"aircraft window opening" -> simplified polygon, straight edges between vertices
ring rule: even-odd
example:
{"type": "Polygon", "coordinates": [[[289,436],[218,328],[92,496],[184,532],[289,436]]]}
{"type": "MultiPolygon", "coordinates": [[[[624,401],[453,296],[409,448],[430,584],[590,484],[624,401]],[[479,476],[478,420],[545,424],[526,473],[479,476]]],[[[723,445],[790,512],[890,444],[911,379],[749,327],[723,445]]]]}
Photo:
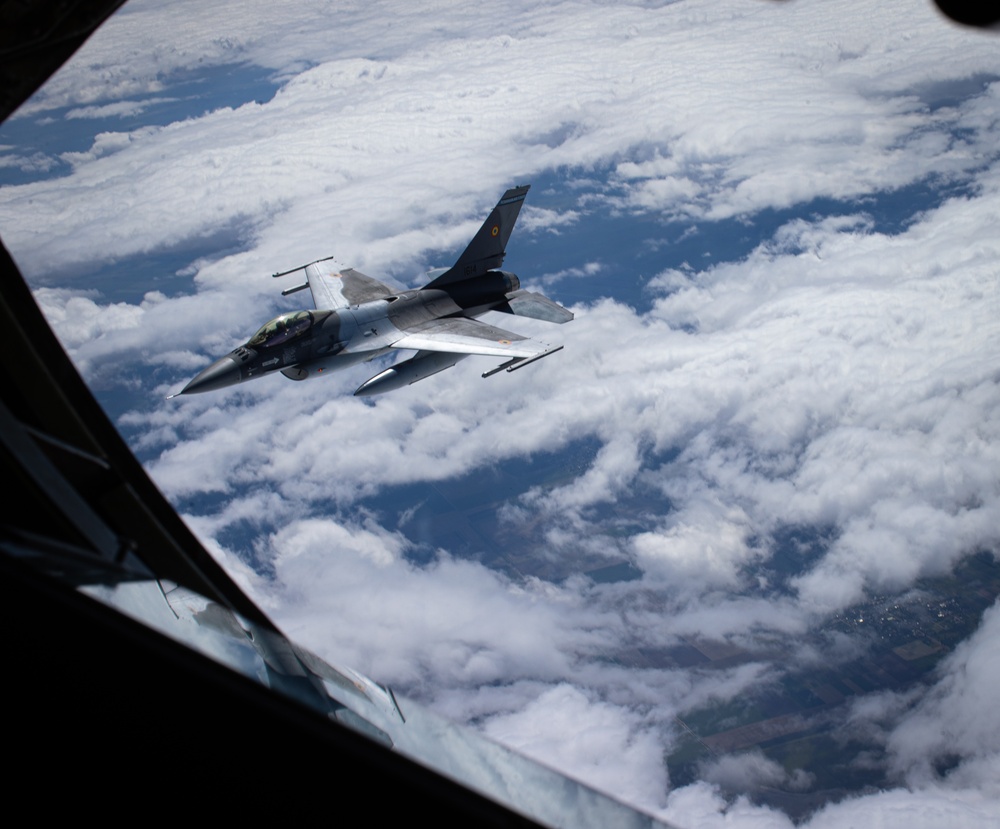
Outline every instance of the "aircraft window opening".
{"type": "Polygon", "coordinates": [[[308,311],[286,313],[268,322],[249,340],[248,345],[254,347],[271,347],[283,343],[304,333],[313,325],[313,315],[308,311]]]}

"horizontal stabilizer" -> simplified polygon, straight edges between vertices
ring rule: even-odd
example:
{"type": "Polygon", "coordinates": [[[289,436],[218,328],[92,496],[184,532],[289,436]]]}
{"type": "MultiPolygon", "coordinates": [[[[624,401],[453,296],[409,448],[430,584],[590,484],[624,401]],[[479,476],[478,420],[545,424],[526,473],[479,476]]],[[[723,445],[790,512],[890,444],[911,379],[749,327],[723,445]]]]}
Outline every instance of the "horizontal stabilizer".
{"type": "Polygon", "coordinates": [[[507,303],[492,309],[501,312],[538,319],[549,322],[563,324],[575,318],[573,313],[539,293],[526,291],[517,291],[507,295],[507,303]]]}

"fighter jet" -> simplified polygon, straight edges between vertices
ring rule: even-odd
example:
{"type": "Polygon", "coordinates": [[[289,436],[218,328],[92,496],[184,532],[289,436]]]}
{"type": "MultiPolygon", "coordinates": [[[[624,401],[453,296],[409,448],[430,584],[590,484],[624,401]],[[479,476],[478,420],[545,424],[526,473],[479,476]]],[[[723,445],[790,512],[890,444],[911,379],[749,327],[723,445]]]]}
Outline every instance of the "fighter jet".
{"type": "Polygon", "coordinates": [[[507,190],[457,262],[422,288],[400,292],[352,268],[338,270],[331,257],[273,275],[277,278],[304,271],[305,282],[282,292],[284,296],[309,287],[315,308],[285,313],[268,322],[246,342],[199,373],[178,394],[207,392],[243,382],[277,371],[293,380],[307,380],[396,350],[415,350],[416,355],[398,362],[362,383],[354,395],[365,396],[390,391],[429,377],[472,355],[499,356],[506,361],[481,375],[485,378],[503,370],[513,371],[561,349],[479,321],[475,318],[491,310],[564,324],[574,318],[573,313],[540,294],[521,289],[517,275],[499,269],[505,257],[507,243],[530,185],[507,190]]]}

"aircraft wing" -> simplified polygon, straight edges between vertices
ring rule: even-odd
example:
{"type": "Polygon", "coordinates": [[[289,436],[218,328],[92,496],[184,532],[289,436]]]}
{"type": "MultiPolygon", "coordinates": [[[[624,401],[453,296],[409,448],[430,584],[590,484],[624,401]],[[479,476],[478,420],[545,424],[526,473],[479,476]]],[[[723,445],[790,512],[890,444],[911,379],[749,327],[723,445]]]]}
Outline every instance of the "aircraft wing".
{"type": "Polygon", "coordinates": [[[316,310],[330,310],[343,308],[394,295],[396,291],[390,287],[350,267],[339,271],[331,259],[312,263],[304,268],[316,310]]]}
{"type": "Polygon", "coordinates": [[[421,323],[407,330],[402,338],[393,343],[392,347],[398,349],[413,349],[421,351],[484,355],[518,358],[536,357],[550,349],[548,345],[467,317],[448,317],[421,323]]]}

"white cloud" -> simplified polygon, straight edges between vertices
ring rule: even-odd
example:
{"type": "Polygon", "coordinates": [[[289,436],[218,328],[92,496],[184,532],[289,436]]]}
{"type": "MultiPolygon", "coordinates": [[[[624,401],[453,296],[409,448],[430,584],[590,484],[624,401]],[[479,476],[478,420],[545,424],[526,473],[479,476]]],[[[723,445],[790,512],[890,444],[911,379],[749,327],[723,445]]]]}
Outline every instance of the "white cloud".
{"type": "Polygon", "coordinates": [[[774,761],[767,758],[758,750],[741,754],[725,755],[706,764],[701,775],[707,782],[719,785],[722,789],[737,793],[752,792],[761,787],[785,787],[796,790],[809,788],[812,776],[799,769],[790,776],[784,768],[774,761]]]}
{"type": "Polygon", "coordinates": [[[10,147],[0,147],[0,169],[13,168],[23,172],[46,173],[58,165],[57,160],[43,153],[37,152],[27,155],[9,152],[10,147]]]}
{"type": "Polygon", "coordinates": [[[90,106],[71,109],[66,113],[65,118],[70,119],[98,119],[112,117],[131,117],[142,113],[151,106],[163,103],[172,103],[177,99],[161,97],[153,97],[140,102],[134,101],[121,101],[101,106],[90,106]]]}
{"type": "Polygon", "coordinates": [[[572,210],[562,212],[541,208],[525,208],[519,224],[520,229],[530,232],[536,232],[543,230],[552,233],[559,233],[559,228],[571,225],[578,220],[579,214],[572,210]]]}
{"type": "Polygon", "coordinates": [[[551,767],[560,769],[571,776],[626,802],[646,802],[647,808],[665,803],[667,784],[662,751],[662,736],[647,727],[633,711],[606,703],[593,701],[581,690],[566,684],[561,684],[545,691],[518,711],[493,717],[483,727],[487,735],[551,767]]]}
{"type": "Polygon", "coordinates": [[[439,229],[420,238],[424,245],[451,247],[467,237],[454,220],[489,193],[543,170],[620,162],[622,191],[613,202],[662,212],[718,218],[827,197],[844,198],[911,183],[933,174],[956,175],[976,168],[993,147],[982,105],[930,109],[920,95],[929,82],[996,72],[992,42],[940,24],[931,9],[879,8],[877,23],[848,4],[801,9],[716,2],[693,16],[682,3],[655,9],[573,3],[513,6],[501,20],[446,3],[447,30],[440,30],[434,8],[388,13],[376,3],[331,20],[325,4],[300,4],[294,20],[281,8],[255,3],[256,13],[225,14],[215,7],[183,12],[174,4],[153,2],[131,6],[109,23],[29,108],[114,99],[142,86],[159,97],[163,78],[190,66],[249,60],[285,73],[286,82],[273,100],[219,110],[131,139],[123,158],[78,164],[70,180],[22,185],[0,191],[0,214],[6,238],[33,276],[80,259],[105,257],[110,244],[121,256],[180,242],[240,221],[253,228],[266,257],[281,262],[289,249],[326,255],[318,240],[336,237],[339,254],[361,265],[394,263],[420,249],[404,236],[430,217],[439,229]],[[87,189],[89,211],[74,210],[65,202],[66,186],[87,189]],[[72,245],[45,239],[34,228],[58,222],[72,245]],[[162,31],[175,32],[174,46],[162,44],[162,31]]]}
{"type": "Polygon", "coordinates": [[[124,150],[135,142],[155,134],[159,129],[155,127],[146,127],[130,133],[118,132],[101,132],[95,136],[90,149],[85,152],[66,152],[61,155],[62,160],[67,162],[76,167],[82,166],[99,158],[124,150]]]}
{"type": "Polygon", "coordinates": [[[404,559],[407,541],[369,521],[364,525],[313,519],[294,522],[268,540],[267,549],[277,578],[268,591],[280,624],[291,636],[321,654],[338,654],[337,660],[432,699],[439,687],[477,687],[484,684],[515,681],[521,676],[554,680],[571,674],[574,654],[592,652],[610,643],[616,622],[610,615],[603,619],[582,606],[580,595],[541,583],[515,585],[475,563],[441,557],[429,567],[417,567],[404,559]]]}
{"type": "Polygon", "coordinates": [[[965,786],[983,787],[993,797],[1000,796],[1000,779],[995,775],[1000,763],[1000,713],[994,703],[995,691],[1000,680],[1000,650],[996,644],[1000,629],[1000,605],[994,605],[985,615],[978,630],[940,665],[938,682],[913,710],[903,716],[888,738],[888,747],[896,773],[919,785],[936,779],[935,764],[960,758],[961,764],[949,772],[949,777],[965,786]]]}
{"type": "Polygon", "coordinates": [[[720,829],[733,826],[750,829],[790,829],[794,824],[784,815],[767,808],[753,805],[746,798],[740,798],[732,803],[726,801],[715,786],[705,782],[700,782],[671,792],[666,809],[660,814],[674,825],[690,829],[720,829]]]}
{"type": "Polygon", "coordinates": [[[631,539],[638,564],[645,571],[655,573],[665,579],[682,580],[687,583],[698,579],[708,585],[734,588],[738,586],[738,570],[750,559],[758,555],[746,543],[751,525],[739,511],[717,511],[705,510],[704,514],[684,517],[697,523],[690,524],[680,520],[663,533],[644,532],[631,539]]]}
{"type": "Polygon", "coordinates": [[[143,315],[143,308],[124,302],[102,305],[94,301],[97,292],[87,293],[65,289],[42,288],[35,292],[35,298],[49,322],[58,333],[65,348],[75,351],[85,344],[114,332],[138,328],[143,315]]]}
{"type": "Polygon", "coordinates": [[[859,798],[850,799],[822,810],[805,825],[812,829],[829,829],[862,825],[874,825],[902,829],[932,829],[943,826],[959,826],[970,829],[995,826],[1000,813],[996,800],[973,789],[956,790],[930,787],[916,790],[897,788],[859,798]]]}

